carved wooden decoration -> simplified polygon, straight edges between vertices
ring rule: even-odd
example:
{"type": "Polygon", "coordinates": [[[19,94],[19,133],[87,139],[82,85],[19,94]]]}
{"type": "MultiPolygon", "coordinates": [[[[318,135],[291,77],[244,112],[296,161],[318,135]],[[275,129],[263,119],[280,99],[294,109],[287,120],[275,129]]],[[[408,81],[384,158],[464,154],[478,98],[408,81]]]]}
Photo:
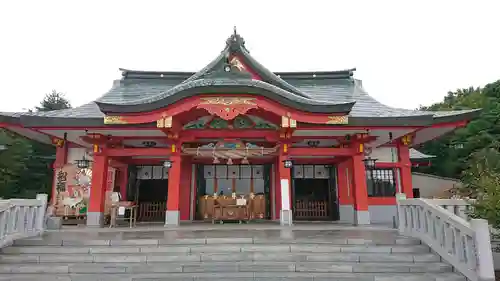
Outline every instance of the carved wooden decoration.
{"type": "Polygon", "coordinates": [[[210,114],[215,115],[225,120],[232,120],[237,116],[241,114],[242,115],[246,113],[251,109],[255,109],[258,107],[256,103],[254,98],[230,97],[211,97],[209,98],[201,98],[200,104],[198,104],[197,108],[201,108],[207,110],[210,114]]]}
{"type": "Polygon", "coordinates": [[[163,117],[157,120],[157,127],[160,128],[171,128],[172,126],[172,117],[170,116],[166,116],[168,117],[163,117]]]}
{"type": "Polygon", "coordinates": [[[328,122],[327,120],[326,124],[348,124],[348,116],[346,115],[342,116],[328,116],[328,122]]]}
{"type": "Polygon", "coordinates": [[[282,116],[282,128],[296,128],[297,126],[297,122],[296,120],[286,116],[282,116]]]}
{"type": "Polygon", "coordinates": [[[402,144],[404,144],[406,146],[411,145],[413,140],[412,135],[406,135],[402,137],[401,140],[402,144]]]}
{"type": "Polygon", "coordinates": [[[244,71],[248,70],[246,68],[243,64],[239,59],[238,57],[234,56],[230,61],[231,66],[232,66],[236,68],[240,71],[244,71]]]}
{"type": "Polygon", "coordinates": [[[127,124],[128,122],[121,116],[105,116],[104,119],[104,124],[108,125],[111,124],[127,124]]]}

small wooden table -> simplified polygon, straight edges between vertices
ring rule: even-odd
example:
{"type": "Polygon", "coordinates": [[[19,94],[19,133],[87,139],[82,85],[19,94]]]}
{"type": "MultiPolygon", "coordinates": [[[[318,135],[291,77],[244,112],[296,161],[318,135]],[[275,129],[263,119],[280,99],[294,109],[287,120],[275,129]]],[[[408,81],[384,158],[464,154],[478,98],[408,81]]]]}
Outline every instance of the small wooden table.
{"type": "Polygon", "coordinates": [[[249,218],[249,210],[248,205],[238,205],[232,204],[230,205],[215,205],[214,208],[212,220],[212,224],[216,222],[214,221],[218,221],[222,224],[225,220],[230,221],[239,221],[240,225],[243,221],[248,222],[249,218]]]}
{"type": "MultiPolygon", "coordinates": [[[[137,216],[137,205],[128,206],[124,206],[114,205],[111,208],[111,215],[110,224],[109,228],[118,226],[117,225],[118,215],[118,209],[121,207],[125,208],[125,211],[130,209],[130,215],[128,219],[129,222],[129,227],[131,228],[136,226],[137,216]]],[[[126,221],[127,219],[123,216],[122,220],[126,221]]]]}

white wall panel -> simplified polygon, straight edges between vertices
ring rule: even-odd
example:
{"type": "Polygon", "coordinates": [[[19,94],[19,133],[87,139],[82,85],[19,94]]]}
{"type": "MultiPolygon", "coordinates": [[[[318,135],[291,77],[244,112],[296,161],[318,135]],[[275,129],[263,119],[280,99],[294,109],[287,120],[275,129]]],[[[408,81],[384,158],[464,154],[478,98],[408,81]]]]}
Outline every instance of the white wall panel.
{"type": "Polygon", "coordinates": [[[385,163],[398,162],[397,148],[395,147],[380,147],[372,150],[370,157],[374,159],[377,159],[377,163],[385,163]]]}

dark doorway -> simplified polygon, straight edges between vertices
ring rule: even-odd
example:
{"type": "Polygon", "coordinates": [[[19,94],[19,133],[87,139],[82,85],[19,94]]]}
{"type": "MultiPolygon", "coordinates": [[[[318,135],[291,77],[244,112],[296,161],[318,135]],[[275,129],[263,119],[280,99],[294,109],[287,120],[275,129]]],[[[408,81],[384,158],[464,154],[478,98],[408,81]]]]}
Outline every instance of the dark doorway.
{"type": "Polygon", "coordinates": [[[129,183],[127,195],[128,200],[134,201],[138,205],[137,214],[137,220],[150,222],[157,221],[164,221],[168,194],[168,169],[162,166],[129,166],[129,183]]]}
{"type": "Polygon", "coordinates": [[[138,194],[137,199],[139,207],[138,214],[138,221],[164,221],[165,217],[166,204],[168,196],[168,179],[149,179],[147,180],[139,180],[138,189],[138,194]]]}
{"type": "Polygon", "coordinates": [[[293,214],[295,220],[338,220],[337,188],[336,187],[336,171],[335,167],[320,165],[300,165],[294,167],[292,178],[292,192],[293,214]]]}

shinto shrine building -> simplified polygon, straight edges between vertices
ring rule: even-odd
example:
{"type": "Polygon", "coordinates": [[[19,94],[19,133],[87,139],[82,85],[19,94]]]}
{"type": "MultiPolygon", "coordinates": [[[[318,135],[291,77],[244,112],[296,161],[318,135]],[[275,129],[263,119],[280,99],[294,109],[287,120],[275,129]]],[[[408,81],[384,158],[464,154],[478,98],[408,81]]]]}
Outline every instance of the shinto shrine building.
{"type": "Polygon", "coordinates": [[[114,82],[112,88],[97,100],[76,108],[46,112],[28,113],[0,113],[0,126],[31,139],[54,145],[58,148],[54,165],[54,185],[51,201],[57,216],[85,218],[88,226],[100,226],[109,208],[110,192],[119,192],[123,200],[136,202],[140,221],[164,221],[168,225],[178,225],[180,221],[195,221],[210,220],[214,198],[243,196],[253,201],[253,218],[261,220],[276,220],[288,225],[294,220],[319,220],[348,222],[356,224],[391,223],[395,214],[395,193],[405,193],[408,198],[413,196],[410,153],[417,158],[426,157],[411,148],[463,126],[478,114],[477,110],[433,112],[392,108],[378,102],[365,91],[360,80],[353,76],[355,69],[323,72],[272,72],[254,59],[246,48],[244,39],[236,32],[228,38],[222,51],[215,59],[198,72],[144,71],[121,69],[122,77],[114,82]]]}

